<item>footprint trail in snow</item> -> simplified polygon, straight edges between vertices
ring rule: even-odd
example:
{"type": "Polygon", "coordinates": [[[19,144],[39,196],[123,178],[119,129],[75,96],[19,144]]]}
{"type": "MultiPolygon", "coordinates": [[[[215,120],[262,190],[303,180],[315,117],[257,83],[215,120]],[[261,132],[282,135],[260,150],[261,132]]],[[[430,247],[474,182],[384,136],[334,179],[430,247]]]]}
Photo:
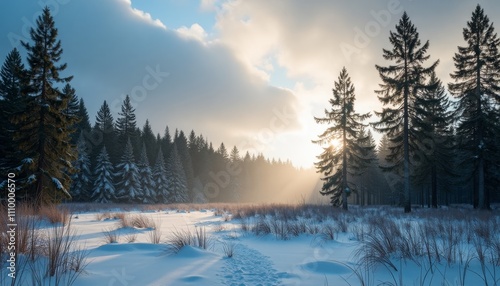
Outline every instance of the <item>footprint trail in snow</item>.
{"type": "Polygon", "coordinates": [[[237,244],[235,247],[234,257],[225,259],[225,264],[222,268],[222,273],[220,275],[224,285],[233,286],[270,286],[281,285],[278,272],[273,267],[272,263],[269,258],[263,255],[258,251],[241,244],[237,244]]]}

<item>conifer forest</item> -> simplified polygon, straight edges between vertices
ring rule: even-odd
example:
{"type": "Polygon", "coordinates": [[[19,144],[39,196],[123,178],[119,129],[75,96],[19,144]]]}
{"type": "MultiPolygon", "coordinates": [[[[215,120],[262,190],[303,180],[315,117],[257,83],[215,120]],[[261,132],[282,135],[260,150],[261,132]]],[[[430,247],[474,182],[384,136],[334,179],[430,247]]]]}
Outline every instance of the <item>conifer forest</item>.
{"type": "Polygon", "coordinates": [[[16,171],[19,189],[17,193],[18,199],[39,205],[64,202],[129,203],[133,204],[178,203],[296,201],[299,194],[308,200],[325,196],[334,207],[348,208],[348,204],[373,205],[397,205],[410,212],[413,204],[432,207],[453,204],[471,204],[474,208],[487,209],[500,201],[500,40],[492,20],[481,6],[477,5],[469,19],[463,19],[463,41],[449,44],[456,47],[453,57],[454,65],[449,71],[452,81],[444,83],[435,72],[441,62],[429,53],[430,42],[419,34],[417,27],[405,11],[391,31],[381,54],[384,60],[372,68],[379,74],[379,88],[372,93],[383,107],[364,114],[357,111],[357,82],[363,80],[350,75],[348,65],[339,71],[328,100],[324,102],[324,114],[309,114],[324,131],[311,139],[310,143],[321,146],[323,152],[316,154],[315,169],[294,165],[290,159],[275,159],[234,146],[208,140],[211,134],[201,134],[193,130],[180,130],[166,122],[154,122],[165,126],[163,133],[154,133],[149,119],[140,127],[132,99],[127,94],[116,114],[104,99],[96,115],[88,113],[85,100],[71,84],[80,80],[67,72],[69,63],[63,62],[64,40],[58,35],[58,25],[46,6],[29,32],[29,39],[6,54],[0,71],[1,161],[2,178],[7,178],[7,173],[16,171]]]}

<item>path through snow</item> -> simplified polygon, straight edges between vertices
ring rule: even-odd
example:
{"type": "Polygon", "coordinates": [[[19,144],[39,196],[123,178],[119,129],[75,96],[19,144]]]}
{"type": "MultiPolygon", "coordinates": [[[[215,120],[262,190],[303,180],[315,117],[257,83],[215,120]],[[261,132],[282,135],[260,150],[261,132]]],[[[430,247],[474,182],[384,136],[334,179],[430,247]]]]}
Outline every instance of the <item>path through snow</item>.
{"type": "Polygon", "coordinates": [[[225,258],[225,263],[221,270],[221,274],[217,275],[221,277],[223,285],[234,286],[269,286],[282,285],[280,282],[280,275],[274,268],[272,263],[269,258],[265,256],[256,250],[248,247],[242,244],[236,244],[234,251],[234,256],[231,258],[225,258]]]}

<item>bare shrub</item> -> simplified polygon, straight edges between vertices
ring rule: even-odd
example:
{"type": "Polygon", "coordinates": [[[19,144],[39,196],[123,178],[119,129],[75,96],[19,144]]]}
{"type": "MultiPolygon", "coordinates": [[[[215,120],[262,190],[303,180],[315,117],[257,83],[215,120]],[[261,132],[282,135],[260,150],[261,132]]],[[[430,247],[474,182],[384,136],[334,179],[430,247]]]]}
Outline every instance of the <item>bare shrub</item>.
{"type": "Polygon", "coordinates": [[[192,235],[190,231],[188,230],[179,230],[175,229],[171,234],[171,235],[167,240],[168,245],[169,243],[169,251],[174,253],[178,253],[184,246],[191,245],[192,240],[192,235]]]}
{"type": "Polygon", "coordinates": [[[102,212],[95,214],[95,218],[97,221],[108,220],[120,220],[122,221],[127,219],[127,214],[125,213],[120,213],[102,212]]]}
{"type": "Polygon", "coordinates": [[[38,212],[39,217],[46,219],[52,224],[59,223],[66,225],[70,219],[70,213],[68,209],[64,208],[59,208],[55,205],[48,205],[40,207],[40,208],[38,212]]]}
{"type": "Polygon", "coordinates": [[[352,221],[346,213],[341,213],[333,219],[337,220],[336,221],[338,225],[339,230],[344,233],[348,232],[349,222],[352,221]]]}
{"type": "Polygon", "coordinates": [[[273,233],[277,239],[286,240],[289,238],[288,232],[289,226],[287,221],[279,220],[280,219],[275,219],[270,221],[270,229],[271,233],[273,233]]]}
{"type": "Polygon", "coordinates": [[[335,240],[335,235],[338,230],[337,229],[335,225],[327,223],[322,226],[320,236],[323,241],[331,240],[335,240]]]}
{"type": "Polygon", "coordinates": [[[364,227],[362,223],[358,223],[360,224],[351,224],[350,227],[350,232],[353,233],[354,237],[357,241],[364,241],[364,237],[365,233],[364,227]]]}
{"type": "Polygon", "coordinates": [[[248,221],[246,219],[242,219],[240,223],[240,224],[242,231],[246,232],[250,230],[248,223],[248,221]]]}
{"type": "Polygon", "coordinates": [[[207,236],[205,227],[195,227],[194,238],[195,238],[194,245],[195,246],[199,248],[206,249],[207,249],[208,245],[208,236],[207,236]]]}
{"type": "Polygon", "coordinates": [[[150,218],[144,215],[134,215],[130,220],[133,227],[138,228],[152,228],[156,227],[155,222],[150,218]]]}
{"type": "Polygon", "coordinates": [[[374,267],[379,264],[387,266],[397,271],[396,266],[390,261],[391,253],[387,251],[387,246],[383,237],[379,236],[381,235],[376,233],[373,234],[369,233],[365,235],[365,242],[363,246],[356,252],[356,256],[358,256],[363,263],[370,267],[374,267]]]}
{"type": "Polygon", "coordinates": [[[252,232],[257,235],[266,235],[271,233],[271,228],[268,222],[267,222],[262,216],[252,228],[252,232]]]}
{"type": "Polygon", "coordinates": [[[370,231],[365,236],[365,242],[363,246],[356,251],[356,256],[358,256],[363,263],[370,267],[381,264],[391,268],[397,271],[396,266],[391,261],[391,255],[396,253],[401,240],[401,233],[395,222],[384,217],[378,217],[377,219],[369,220],[370,224],[370,231]]]}
{"type": "Polygon", "coordinates": [[[137,233],[130,233],[126,235],[125,234],[125,238],[124,236],[126,242],[131,243],[135,242],[137,238],[137,233]]]}
{"type": "Polygon", "coordinates": [[[403,231],[399,246],[399,251],[403,258],[413,259],[414,261],[418,263],[418,261],[416,258],[422,255],[422,240],[420,236],[415,227],[411,223],[406,221],[401,224],[401,227],[403,231]]]}
{"type": "Polygon", "coordinates": [[[298,236],[307,232],[307,225],[305,221],[304,220],[300,220],[300,221],[293,222],[289,222],[287,228],[287,232],[292,235],[294,236],[298,236]]]}
{"type": "Polygon", "coordinates": [[[109,228],[107,229],[105,229],[102,231],[105,243],[118,243],[119,237],[119,235],[116,230],[109,228]]]}
{"type": "Polygon", "coordinates": [[[152,229],[148,234],[149,241],[154,244],[158,244],[161,242],[162,234],[161,230],[157,227],[156,227],[152,229]]]}
{"type": "Polygon", "coordinates": [[[128,213],[113,213],[110,215],[110,219],[115,219],[123,221],[126,220],[127,214],[128,213]]]}
{"type": "Polygon", "coordinates": [[[308,224],[307,226],[306,224],[307,232],[308,233],[312,235],[315,235],[319,233],[320,233],[321,228],[316,224],[308,224]]]}
{"type": "Polygon", "coordinates": [[[157,222],[153,220],[150,221],[151,224],[150,229],[151,227],[151,231],[148,234],[148,238],[151,243],[155,244],[159,244],[161,241],[162,237],[162,233],[160,228],[161,226],[161,222],[157,222]]]}
{"type": "Polygon", "coordinates": [[[230,258],[234,257],[235,249],[236,244],[235,243],[231,241],[227,242],[228,241],[223,241],[222,244],[222,249],[225,256],[225,257],[230,258]]]}
{"type": "Polygon", "coordinates": [[[101,221],[107,218],[111,218],[111,214],[108,212],[100,213],[100,212],[95,214],[95,220],[100,221],[101,221]]]}
{"type": "Polygon", "coordinates": [[[75,232],[71,228],[71,219],[69,219],[64,226],[54,226],[48,230],[45,252],[47,259],[45,274],[45,276],[50,277],[54,280],[55,285],[72,285],[79,275],[84,272],[87,262],[85,262],[88,252],[80,248],[76,248],[74,247],[76,236],[75,232]],[[64,278],[64,274],[68,274],[65,280],[64,278]]]}
{"type": "Polygon", "coordinates": [[[500,235],[498,234],[493,237],[491,245],[492,253],[492,263],[497,266],[500,266],[500,235]]]}
{"type": "Polygon", "coordinates": [[[178,253],[183,247],[188,245],[191,246],[203,249],[208,249],[210,242],[210,237],[206,233],[205,227],[196,227],[194,232],[192,232],[188,229],[184,230],[174,230],[171,235],[167,240],[167,242],[169,245],[169,251],[173,253],[178,253]]]}

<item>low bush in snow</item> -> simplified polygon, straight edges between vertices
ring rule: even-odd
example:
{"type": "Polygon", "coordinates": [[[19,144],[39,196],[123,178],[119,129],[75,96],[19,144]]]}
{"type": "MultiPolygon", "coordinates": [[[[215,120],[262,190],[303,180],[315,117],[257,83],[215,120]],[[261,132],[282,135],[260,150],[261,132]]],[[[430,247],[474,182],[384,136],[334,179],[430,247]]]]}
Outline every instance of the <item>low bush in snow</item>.
{"type": "Polygon", "coordinates": [[[211,242],[210,236],[208,236],[206,232],[205,227],[196,227],[194,231],[188,229],[184,230],[174,230],[171,234],[167,239],[167,243],[169,247],[169,252],[177,253],[185,246],[190,246],[197,247],[203,249],[207,249],[211,242]]]}

